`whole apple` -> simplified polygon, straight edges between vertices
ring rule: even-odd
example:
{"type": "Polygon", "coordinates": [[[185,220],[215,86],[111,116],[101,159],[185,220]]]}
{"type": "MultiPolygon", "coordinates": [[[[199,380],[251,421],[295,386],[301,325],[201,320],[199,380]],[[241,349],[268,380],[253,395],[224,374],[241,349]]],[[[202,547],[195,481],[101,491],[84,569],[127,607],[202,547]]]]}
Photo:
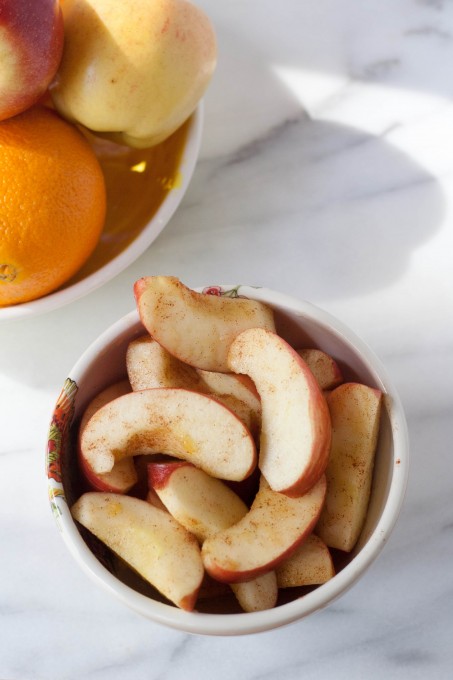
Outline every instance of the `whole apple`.
{"type": "Polygon", "coordinates": [[[202,10],[184,0],[66,0],[63,6],[65,29],[65,46],[62,60],[52,91],[53,101],[58,111],[66,118],[104,136],[136,148],[150,147],[170,136],[192,113],[206,90],[216,65],[216,39],[211,23],[202,10]]]}
{"type": "Polygon", "coordinates": [[[63,47],[63,18],[58,0],[1,0],[0,5],[0,120],[12,117],[24,111],[36,103],[45,92],[54,77],[61,59],[63,47]]]}

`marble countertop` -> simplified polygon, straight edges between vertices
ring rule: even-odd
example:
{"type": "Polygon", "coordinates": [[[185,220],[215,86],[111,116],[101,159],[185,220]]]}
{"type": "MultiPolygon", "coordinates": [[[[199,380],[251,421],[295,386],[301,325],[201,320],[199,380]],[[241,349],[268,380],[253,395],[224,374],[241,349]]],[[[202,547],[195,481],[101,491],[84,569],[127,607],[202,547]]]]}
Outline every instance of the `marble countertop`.
{"type": "Polygon", "coordinates": [[[39,317],[0,324],[0,677],[4,680],[146,679],[295,680],[386,678],[447,680],[453,674],[453,577],[452,432],[453,264],[453,3],[443,0],[311,0],[256,0],[223,2],[198,0],[215,23],[219,45],[219,68],[205,100],[205,131],[200,159],[189,190],[176,214],[155,243],[135,263],[109,284],[71,305],[39,317]],[[310,300],[340,318],[366,340],[382,360],[400,392],[406,410],[411,442],[411,475],[401,517],[383,553],[357,585],[328,609],[277,631],[236,638],[193,637],[149,623],[98,588],[80,570],[62,542],[49,509],[44,471],[44,447],[51,410],[67,373],[83,350],[111,323],[133,308],[132,283],[141,276],[158,273],[178,275],[188,286],[236,282],[262,285],[310,300]]]}

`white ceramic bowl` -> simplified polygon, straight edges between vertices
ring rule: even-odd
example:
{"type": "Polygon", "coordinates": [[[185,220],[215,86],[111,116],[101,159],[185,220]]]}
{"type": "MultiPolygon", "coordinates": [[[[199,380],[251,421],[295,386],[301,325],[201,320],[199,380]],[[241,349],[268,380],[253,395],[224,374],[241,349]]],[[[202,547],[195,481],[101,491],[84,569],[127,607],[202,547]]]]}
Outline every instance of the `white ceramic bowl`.
{"type": "Polygon", "coordinates": [[[87,404],[101,389],[125,376],[125,353],[129,341],[144,331],[135,311],[122,318],[101,335],[85,352],[70,372],[54,412],[49,438],[47,465],[50,502],[64,541],[79,564],[88,575],[131,608],[154,621],[176,629],[192,633],[218,635],[236,635],[270,630],[305,617],[331,603],[357,582],[383,548],[399,514],[406,486],[409,454],[406,422],[401,403],[393,385],[380,362],[372,352],[353,332],[327,313],[307,302],[294,299],[267,289],[242,286],[220,286],[221,291],[261,300],[273,307],[279,333],[296,347],[319,347],[332,355],[341,366],[345,379],[359,381],[382,390],[385,394],[381,429],[376,457],[371,498],[365,526],[355,549],[333,579],[298,598],[267,611],[252,613],[213,613],[187,612],[141,594],[131,580],[122,581],[110,571],[113,566],[103,553],[94,554],[80,534],[68,508],[78,494],[74,483],[77,473],[73,442],[78,422],[87,404]]]}
{"type": "Polygon", "coordinates": [[[57,291],[30,302],[0,308],[0,321],[28,317],[51,311],[83,297],[109,281],[129,266],[151,245],[167,224],[175,212],[188,188],[198,158],[203,128],[203,103],[201,102],[189,121],[168,140],[150,150],[129,150],[124,147],[118,147],[99,140],[92,142],[104,169],[112,169],[107,178],[107,194],[113,199],[108,206],[106,224],[95,252],[77,274],[57,291]],[[127,191],[122,185],[119,190],[112,179],[117,172],[124,172],[124,167],[119,168],[119,159],[136,169],[128,175],[138,180],[143,167],[143,159],[148,159],[149,174],[142,176],[144,181],[127,191]],[[152,196],[151,185],[173,186],[170,190],[152,196]]]}

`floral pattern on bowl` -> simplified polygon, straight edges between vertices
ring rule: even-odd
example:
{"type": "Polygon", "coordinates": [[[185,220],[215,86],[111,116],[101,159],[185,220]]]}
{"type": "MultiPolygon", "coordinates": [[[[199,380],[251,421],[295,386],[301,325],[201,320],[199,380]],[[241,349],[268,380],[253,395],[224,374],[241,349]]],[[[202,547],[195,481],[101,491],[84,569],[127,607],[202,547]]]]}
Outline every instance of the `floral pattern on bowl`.
{"type": "Polygon", "coordinates": [[[61,501],[67,508],[67,503],[63,483],[63,474],[62,470],[65,463],[65,453],[68,445],[70,429],[73,418],[75,406],[75,400],[78,388],[76,382],[67,377],[56,404],[49,429],[46,460],[46,469],[48,481],[48,493],[52,511],[58,522],[62,514],[61,501]]]}

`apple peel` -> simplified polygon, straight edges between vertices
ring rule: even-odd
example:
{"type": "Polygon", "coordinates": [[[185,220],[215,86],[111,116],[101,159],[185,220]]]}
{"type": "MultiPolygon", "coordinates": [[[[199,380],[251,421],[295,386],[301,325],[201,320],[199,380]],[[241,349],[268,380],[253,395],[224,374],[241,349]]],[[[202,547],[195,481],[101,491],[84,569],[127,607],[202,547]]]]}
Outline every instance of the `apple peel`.
{"type": "Polygon", "coordinates": [[[78,441],[78,458],[81,471],[90,489],[101,491],[119,493],[125,493],[131,489],[137,481],[137,475],[133,460],[125,458],[114,465],[111,471],[101,474],[96,474],[88,461],[83,454],[81,446],[81,436],[88,422],[95,413],[106,404],[121,396],[131,392],[131,387],[128,380],[124,380],[113,384],[103,390],[97,395],[93,399],[88,405],[84,412],[80,423],[78,441]]]}
{"type": "Polygon", "coordinates": [[[382,391],[357,383],[344,383],[328,394],[327,399],[332,421],[332,448],[326,472],[328,487],[325,506],[321,515],[316,531],[329,547],[335,548],[348,552],[354,548],[364,524],[367,512],[370,495],[375,455],[380,425],[380,416],[383,398],[382,391]]]}
{"type": "Polygon", "coordinates": [[[329,412],[323,395],[311,370],[295,350],[278,335],[265,329],[256,328],[246,330],[236,337],[231,346],[228,356],[228,364],[231,370],[251,376],[261,398],[261,423],[259,468],[273,490],[292,496],[301,495],[313,486],[324,472],[328,461],[331,437],[331,428],[329,412]]]}
{"type": "Polygon", "coordinates": [[[272,570],[283,560],[291,555],[312,531],[321,512],[326,492],[326,480],[324,475],[305,495],[295,498],[273,491],[263,479],[249,512],[239,522],[227,529],[205,540],[202,549],[202,558],[206,571],[214,578],[222,582],[231,583],[247,581],[272,570]]]}
{"type": "Polygon", "coordinates": [[[97,492],[87,492],[78,499],[71,509],[72,517],[90,531],[177,606],[188,611],[193,610],[204,575],[199,546],[194,536],[180,525],[167,513],[142,500],[129,496],[97,492]]]}
{"type": "Polygon", "coordinates": [[[275,325],[272,310],[261,302],[244,298],[232,298],[200,294],[183,285],[176,277],[154,276],[139,279],[134,286],[134,292],[141,321],[152,337],[176,357],[185,363],[201,369],[228,373],[227,354],[232,341],[239,333],[247,328],[260,327],[275,331],[275,325]]]}

